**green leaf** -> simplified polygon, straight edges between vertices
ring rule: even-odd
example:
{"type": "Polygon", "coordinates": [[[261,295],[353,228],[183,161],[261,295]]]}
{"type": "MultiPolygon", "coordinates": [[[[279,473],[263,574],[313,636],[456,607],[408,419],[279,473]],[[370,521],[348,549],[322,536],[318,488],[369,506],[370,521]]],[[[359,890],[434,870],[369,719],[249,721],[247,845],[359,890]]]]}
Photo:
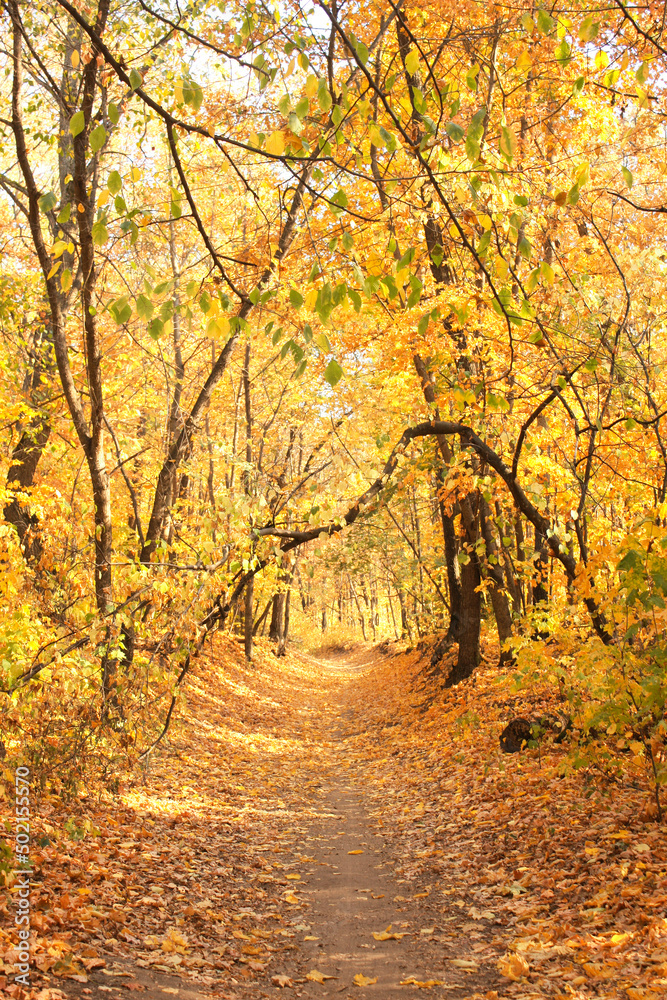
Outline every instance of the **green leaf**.
{"type": "Polygon", "coordinates": [[[646,81],[648,77],[649,73],[649,62],[643,61],[638,69],[635,74],[637,82],[643,85],[646,81]]]}
{"type": "Polygon", "coordinates": [[[57,222],[61,224],[65,224],[70,221],[71,211],[71,203],[66,203],[61,209],[60,213],[57,217],[57,222]]]}
{"type": "Polygon", "coordinates": [[[90,135],[89,141],[91,150],[95,153],[99,152],[105,144],[107,136],[106,130],[104,126],[100,124],[99,126],[94,129],[90,135]]]}
{"type": "Polygon", "coordinates": [[[585,81],[585,77],[582,76],[578,77],[573,86],[573,95],[577,96],[582,92],[584,87],[585,81]]]}
{"type": "Polygon", "coordinates": [[[555,50],[555,56],[557,61],[563,66],[567,65],[571,59],[571,54],[570,45],[564,37],[555,50]]]}
{"type": "Polygon", "coordinates": [[[104,245],[109,240],[109,234],[104,220],[99,220],[92,225],[92,235],[94,244],[98,246],[104,245]]]}
{"type": "Polygon", "coordinates": [[[313,336],[313,341],[322,353],[327,354],[331,353],[331,345],[328,338],[324,333],[320,333],[313,336]]]}
{"type": "Polygon", "coordinates": [[[296,309],[300,309],[303,305],[304,301],[303,297],[298,290],[292,288],[289,293],[289,297],[291,305],[296,309]]]}
{"type": "Polygon", "coordinates": [[[553,20],[545,10],[542,8],[538,10],[537,17],[537,25],[540,31],[544,34],[548,34],[552,31],[554,24],[553,20]]]}
{"type": "Polygon", "coordinates": [[[583,42],[592,41],[597,36],[599,28],[599,22],[594,20],[593,15],[588,15],[582,22],[579,29],[579,39],[583,42]]]}
{"type": "Polygon", "coordinates": [[[633,176],[630,170],[626,167],[622,165],[622,172],[626,185],[628,189],[632,188],[633,184],[633,176]]]}
{"type": "Polygon", "coordinates": [[[368,60],[369,56],[369,51],[365,43],[359,40],[355,40],[354,45],[356,53],[360,61],[365,66],[368,60]]]}
{"type": "Polygon", "coordinates": [[[53,192],[49,192],[38,199],[39,210],[44,214],[54,209],[58,202],[57,196],[53,192]]]}
{"type": "Polygon", "coordinates": [[[156,317],[155,319],[151,320],[148,326],[148,332],[152,339],[157,340],[159,339],[163,332],[164,324],[162,320],[156,317]]]}
{"type": "Polygon", "coordinates": [[[345,230],[342,237],[342,243],[345,250],[350,251],[354,248],[354,239],[351,233],[345,230]]]}
{"type": "Polygon", "coordinates": [[[328,89],[326,80],[321,78],[318,85],[317,94],[318,102],[320,107],[323,112],[327,112],[332,106],[332,99],[328,89]]]}
{"type": "Polygon", "coordinates": [[[482,106],[472,117],[468,130],[465,144],[466,154],[471,161],[475,161],[478,157],[480,152],[480,143],[483,133],[484,122],[486,115],[486,107],[482,106]]]}
{"type": "Polygon", "coordinates": [[[119,109],[116,104],[110,103],[107,111],[110,122],[114,125],[117,125],[120,117],[120,113],[119,109]]]}
{"type": "Polygon", "coordinates": [[[574,184],[567,194],[566,199],[567,204],[572,205],[576,205],[579,199],[580,193],[580,188],[578,184],[574,184]]]}
{"type": "Polygon", "coordinates": [[[295,112],[302,121],[308,113],[310,103],[308,97],[302,97],[296,105],[295,112]]]}
{"type": "Polygon", "coordinates": [[[482,235],[479,240],[477,247],[477,253],[481,255],[488,249],[490,243],[491,235],[491,231],[487,229],[482,235]]]}
{"type": "Polygon", "coordinates": [[[107,182],[107,187],[112,195],[116,195],[121,190],[122,184],[121,174],[116,170],[110,172],[107,182]]]}
{"type": "Polygon", "coordinates": [[[617,565],[617,571],[622,572],[634,568],[640,561],[640,557],[638,552],[634,550],[630,550],[620,561],[617,565]]]}
{"type": "Polygon", "coordinates": [[[343,374],[343,370],[335,359],[331,359],[324,373],[325,380],[333,387],[339,382],[343,374]]]}
{"type": "Polygon", "coordinates": [[[153,302],[144,294],[140,294],[136,300],[136,309],[138,316],[142,319],[150,319],[154,310],[153,302]]]}
{"type": "Polygon", "coordinates": [[[508,127],[502,125],[499,146],[501,154],[510,162],[515,154],[517,145],[517,139],[508,127]]]}
{"type": "Polygon", "coordinates": [[[195,111],[199,110],[203,102],[203,92],[201,87],[195,82],[191,81],[192,94],[191,103],[195,111]]]}
{"type": "Polygon", "coordinates": [[[69,129],[70,133],[74,137],[78,136],[85,129],[85,120],[83,111],[77,111],[70,120],[69,129]]]}
{"type": "Polygon", "coordinates": [[[143,80],[141,75],[134,67],[130,71],[129,78],[130,86],[133,91],[141,87],[143,80]]]}
{"type": "Polygon", "coordinates": [[[532,252],[532,247],[529,241],[526,237],[521,237],[518,244],[518,250],[521,255],[526,259],[530,259],[532,252]]]}
{"type": "Polygon", "coordinates": [[[459,124],[452,122],[448,122],[445,127],[445,130],[447,134],[454,143],[458,143],[461,142],[465,135],[465,131],[459,124]]]}
{"type": "Polygon", "coordinates": [[[405,252],[397,263],[397,270],[400,270],[404,268],[409,266],[412,262],[414,258],[416,250],[416,247],[411,247],[405,252]]]}

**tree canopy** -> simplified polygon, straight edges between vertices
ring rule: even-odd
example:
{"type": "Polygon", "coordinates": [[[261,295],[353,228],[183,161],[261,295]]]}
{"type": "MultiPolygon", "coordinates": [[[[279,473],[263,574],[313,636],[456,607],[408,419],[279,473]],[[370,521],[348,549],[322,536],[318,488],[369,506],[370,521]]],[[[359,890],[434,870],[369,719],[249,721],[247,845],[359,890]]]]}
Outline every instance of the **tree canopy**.
{"type": "Polygon", "coordinates": [[[253,639],[267,631],[281,653],[289,639],[345,629],[368,640],[442,632],[444,646],[459,643],[455,667],[441,680],[451,686],[474,674],[484,628],[497,635],[499,663],[508,669],[538,662],[545,638],[576,635],[574,700],[587,724],[647,725],[645,747],[659,780],[651,739],[664,729],[664,557],[667,491],[665,294],[666,59],[661,6],[448,3],[238,2],[3,0],[1,219],[3,264],[0,405],[3,414],[2,685],[9,714],[16,703],[60,733],[70,725],[61,699],[81,707],[81,739],[100,728],[132,753],[143,753],[165,730],[192,662],[213,630],[232,630],[252,660],[253,639]]]}

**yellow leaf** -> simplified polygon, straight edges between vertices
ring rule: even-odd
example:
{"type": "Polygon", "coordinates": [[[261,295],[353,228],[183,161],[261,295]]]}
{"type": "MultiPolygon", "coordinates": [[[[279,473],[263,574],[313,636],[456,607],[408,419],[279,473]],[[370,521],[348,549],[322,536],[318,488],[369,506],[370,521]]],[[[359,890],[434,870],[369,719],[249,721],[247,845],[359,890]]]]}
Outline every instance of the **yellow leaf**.
{"type": "Polygon", "coordinates": [[[326,980],[338,978],[323,973],[316,969],[314,969],[307,973],[305,978],[308,980],[320,983],[321,985],[326,980]]]}
{"type": "Polygon", "coordinates": [[[310,74],[307,78],[305,84],[304,90],[307,97],[312,98],[317,94],[318,86],[318,79],[314,74],[310,74]]]}
{"type": "Polygon", "coordinates": [[[378,977],[371,978],[359,973],[354,976],[354,983],[359,986],[368,986],[377,983],[378,977]]]}
{"type": "Polygon", "coordinates": [[[413,977],[408,977],[406,980],[400,981],[400,985],[410,985],[422,988],[430,988],[436,985],[443,985],[443,981],[434,979],[426,981],[420,981],[413,977]]]}
{"type": "Polygon", "coordinates": [[[276,130],[267,138],[265,148],[268,153],[278,156],[283,154],[285,146],[283,133],[281,130],[276,130]]]}
{"type": "Polygon", "coordinates": [[[298,904],[300,901],[293,893],[289,892],[284,895],[285,901],[291,904],[298,904]]]}
{"type": "Polygon", "coordinates": [[[141,170],[137,167],[133,167],[131,171],[131,176],[132,180],[136,182],[140,180],[142,175],[141,170]]]}
{"type": "Polygon", "coordinates": [[[478,965],[473,961],[462,959],[451,959],[450,962],[453,965],[459,968],[475,971],[478,969],[478,965]]]}
{"type": "Polygon", "coordinates": [[[392,939],[400,940],[409,932],[391,932],[391,924],[382,932],[373,932],[374,939],[378,941],[384,941],[392,939]]]}
{"type": "Polygon", "coordinates": [[[320,939],[316,936],[308,935],[304,937],[304,941],[317,941],[320,939]]]}
{"type": "Polygon", "coordinates": [[[532,65],[532,60],[529,53],[527,49],[524,49],[520,54],[516,62],[517,68],[520,70],[525,70],[529,69],[532,65]]]}
{"type": "Polygon", "coordinates": [[[359,855],[364,853],[364,851],[360,849],[354,849],[356,850],[347,851],[348,855],[359,855]]]}
{"type": "Polygon", "coordinates": [[[107,204],[110,198],[110,192],[107,190],[103,190],[98,199],[98,206],[103,206],[107,204]]]}
{"type": "Polygon", "coordinates": [[[184,100],[183,86],[182,81],[177,81],[174,87],[175,99],[177,103],[182,104],[184,100]]]}
{"type": "Polygon", "coordinates": [[[295,873],[291,873],[284,876],[289,880],[300,880],[301,878],[300,874],[295,873]]]}
{"type": "Polygon", "coordinates": [[[52,267],[49,272],[47,276],[47,280],[53,277],[57,272],[61,265],[62,261],[57,261],[52,267]]]}
{"type": "Polygon", "coordinates": [[[503,957],[498,963],[498,968],[502,975],[515,981],[519,980],[523,976],[527,975],[530,970],[529,966],[525,959],[518,955],[514,954],[510,954],[503,957]]]}
{"type": "Polygon", "coordinates": [[[73,69],[77,69],[80,63],[80,57],[78,51],[74,50],[71,55],[71,62],[73,69]]]}

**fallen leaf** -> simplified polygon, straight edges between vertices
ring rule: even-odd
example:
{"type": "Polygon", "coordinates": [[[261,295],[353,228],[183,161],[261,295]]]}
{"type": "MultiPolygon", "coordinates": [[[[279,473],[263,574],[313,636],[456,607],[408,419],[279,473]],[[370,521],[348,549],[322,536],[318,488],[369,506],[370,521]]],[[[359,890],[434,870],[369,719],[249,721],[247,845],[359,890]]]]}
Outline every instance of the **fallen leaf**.
{"type": "Polygon", "coordinates": [[[271,977],[271,984],[277,987],[282,988],[289,987],[293,985],[292,979],[286,975],[278,974],[271,977]]]}
{"type": "Polygon", "coordinates": [[[350,855],[360,855],[364,853],[364,851],[360,849],[354,849],[356,850],[351,850],[347,852],[349,856],[350,855]]]}
{"type": "Polygon", "coordinates": [[[378,941],[384,941],[392,939],[400,940],[409,932],[391,932],[391,924],[382,932],[371,932],[374,939],[378,941]]]}
{"type": "Polygon", "coordinates": [[[377,983],[378,977],[371,978],[359,973],[354,976],[354,983],[358,986],[368,986],[377,983]]]}
{"type": "Polygon", "coordinates": [[[498,961],[498,968],[501,974],[512,980],[517,981],[522,977],[528,974],[530,970],[528,962],[520,956],[515,954],[511,954],[505,956],[498,961]]]}
{"type": "Polygon", "coordinates": [[[473,971],[477,971],[479,967],[475,962],[469,960],[459,959],[450,959],[450,963],[456,967],[473,971]]]}
{"type": "Polygon", "coordinates": [[[400,985],[410,985],[422,988],[430,988],[436,985],[443,985],[443,981],[434,979],[426,981],[422,981],[418,980],[414,977],[408,977],[406,980],[400,981],[400,985]]]}
{"type": "Polygon", "coordinates": [[[286,879],[291,880],[299,880],[301,879],[301,875],[296,873],[290,873],[285,876],[286,879]]]}
{"type": "Polygon", "coordinates": [[[301,901],[291,892],[287,892],[283,897],[285,901],[291,904],[297,904],[301,901]]]}
{"type": "Polygon", "coordinates": [[[334,979],[338,977],[325,974],[316,969],[314,969],[307,973],[305,978],[308,980],[320,983],[321,984],[325,982],[325,980],[334,979]]]}

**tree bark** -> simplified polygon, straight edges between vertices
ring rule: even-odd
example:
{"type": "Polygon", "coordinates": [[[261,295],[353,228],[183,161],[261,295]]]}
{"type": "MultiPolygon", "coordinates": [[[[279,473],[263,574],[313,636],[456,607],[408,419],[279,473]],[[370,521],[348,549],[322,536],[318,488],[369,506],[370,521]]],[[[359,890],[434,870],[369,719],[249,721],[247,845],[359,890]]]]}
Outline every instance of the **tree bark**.
{"type": "Polygon", "coordinates": [[[504,644],[512,635],[512,619],[507,596],[503,588],[504,579],[499,560],[499,550],[494,536],[489,506],[484,497],[480,497],[479,509],[480,523],[485,542],[487,559],[486,568],[491,581],[490,594],[497,626],[500,649],[500,655],[499,666],[505,666],[513,662],[512,651],[503,649],[504,644]]]}
{"type": "MultiPolygon", "coordinates": [[[[12,461],[7,476],[7,488],[26,492],[33,484],[37,466],[50,436],[51,426],[47,413],[40,410],[44,374],[52,369],[50,354],[52,350],[46,324],[41,325],[33,334],[29,349],[32,360],[32,368],[24,382],[24,389],[28,389],[31,406],[38,411],[24,430],[12,454],[12,461]]],[[[38,517],[15,496],[5,507],[3,512],[6,521],[14,526],[27,562],[36,562],[41,558],[43,547],[38,531],[38,517]]]]}
{"type": "Polygon", "coordinates": [[[481,626],[481,596],[478,589],[481,581],[479,561],[476,550],[477,534],[476,526],[477,498],[473,493],[460,500],[462,538],[468,558],[461,567],[461,585],[462,613],[457,662],[447,679],[446,686],[450,687],[471,676],[478,665],[480,654],[479,646],[481,626]]]}
{"type": "Polygon", "coordinates": [[[271,619],[269,630],[269,639],[275,642],[279,642],[282,634],[285,597],[284,590],[275,594],[273,600],[271,619]]]}
{"type": "Polygon", "coordinates": [[[244,649],[246,660],[251,662],[253,651],[253,637],[254,633],[253,624],[253,606],[254,576],[251,576],[246,585],[245,596],[244,637],[244,649]]]}

